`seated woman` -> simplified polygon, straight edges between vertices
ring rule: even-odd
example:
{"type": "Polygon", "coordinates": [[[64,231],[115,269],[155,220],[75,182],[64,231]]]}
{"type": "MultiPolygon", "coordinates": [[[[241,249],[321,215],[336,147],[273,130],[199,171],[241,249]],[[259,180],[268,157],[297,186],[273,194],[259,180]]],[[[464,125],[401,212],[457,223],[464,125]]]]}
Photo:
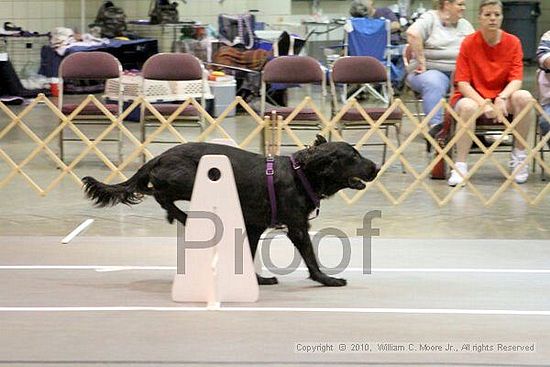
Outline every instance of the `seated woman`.
{"type": "MultiPolygon", "coordinates": [[[[423,101],[423,110],[425,114],[431,112],[440,101],[448,93],[451,74],[455,67],[456,58],[462,41],[466,36],[474,32],[474,28],[463,16],[465,9],[465,0],[438,0],[438,9],[426,12],[414,23],[407,29],[407,38],[412,52],[415,56],[415,61],[411,63],[413,70],[409,70],[406,83],[415,91],[421,94],[423,101]]],[[[442,111],[438,110],[430,122],[430,133],[434,136],[442,128],[442,111]]]]}
{"type": "MultiPolygon", "coordinates": [[[[517,37],[501,30],[501,26],[503,18],[503,8],[500,0],[481,0],[479,8],[479,30],[465,39],[462,44],[457,61],[454,81],[456,86],[451,102],[463,122],[467,121],[487,99],[493,100],[495,108],[505,116],[509,114],[517,115],[533,98],[529,92],[521,89],[523,74],[523,53],[520,41],[517,37]]],[[[473,141],[468,134],[464,133],[457,142],[457,154],[456,165],[457,171],[453,170],[448,182],[449,186],[463,185],[463,177],[468,172],[467,157],[473,141]]],[[[525,160],[527,155],[523,144],[515,138],[515,144],[512,153],[510,165],[513,170],[525,160]]],[[[516,130],[526,141],[530,125],[534,123],[532,114],[527,114],[525,118],[516,125],[516,130]]],[[[514,178],[517,183],[523,183],[527,181],[528,175],[528,167],[525,163],[516,173],[514,178]]],[[[484,113],[487,118],[495,118],[498,116],[492,106],[486,106],[484,113]]],[[[469,126],[471,130],[475,129],[475,121],[469,126]]]]}

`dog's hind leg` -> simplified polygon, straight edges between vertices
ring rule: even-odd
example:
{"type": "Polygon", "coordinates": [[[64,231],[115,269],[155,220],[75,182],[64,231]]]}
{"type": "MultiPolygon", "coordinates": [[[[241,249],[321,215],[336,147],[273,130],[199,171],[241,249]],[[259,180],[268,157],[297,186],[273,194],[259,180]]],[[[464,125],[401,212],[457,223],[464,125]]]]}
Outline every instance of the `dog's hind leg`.
{"type": "Polygon", "coordinates": [[[154,196],[156,200],[161,206],[161,207],[167,211],[167,218],[168,222],[172,224],[175,219],[184,225],[185,225],[187,219],[187,215],[176,206],[174,202],[164,196],[163,194],[155,193],[154,196]]]}
{"type": "Polygon", "coordinates": [[[331,277],[325,274],[320,270],[307,229],[307,224],[301,229],[296,229],[296,227],[289,228],[287,236],[291,240],[298,250],[308,268],[310,274],[310,278],[326,286],[345,286],[347,283],[345,279],[342,279],[331,277]]]}
{"type": "MultiPolygon", "coordinates": [[[[264,230],[263,228],[256,227],[250,226],[246,226],[247,235],[251,251],[252,257],[254,260],[259,240],[264,230]]],[[[257,280],[259,285],[273,285],[278,283],[277,277],[263,277],[256,273],[257,280]]]]}

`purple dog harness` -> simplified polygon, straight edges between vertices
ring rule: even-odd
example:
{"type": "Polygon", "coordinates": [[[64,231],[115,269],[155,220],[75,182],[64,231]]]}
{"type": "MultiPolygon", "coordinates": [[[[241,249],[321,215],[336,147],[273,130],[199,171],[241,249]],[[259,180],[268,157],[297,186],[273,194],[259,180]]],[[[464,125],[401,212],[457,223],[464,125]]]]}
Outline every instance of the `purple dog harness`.
{"type": "MultiPolygon", "coordinates": [[[[266,174],[269,198],[271,206],[271,226],[277,226],[277,209],[275,189],[274,184],[275,162],[273,157],[270,156],[266,158],[266,174]]],[[[290,160],[293,168],[300,180],[310,199],[314,203],[316,210],[315,215],[311,219],[315,218],[319,215],[320,207],[320,200],[317,194],[313,190],[309,181],[300,166],[295,160],[294,156],[290,155],[290,160]]]]}

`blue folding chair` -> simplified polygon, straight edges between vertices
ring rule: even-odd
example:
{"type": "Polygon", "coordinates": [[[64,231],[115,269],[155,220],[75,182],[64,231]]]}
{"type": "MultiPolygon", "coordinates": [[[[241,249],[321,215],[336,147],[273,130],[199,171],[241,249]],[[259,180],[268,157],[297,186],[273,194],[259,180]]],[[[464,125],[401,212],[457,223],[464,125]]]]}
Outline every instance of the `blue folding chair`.
{"type": "MultiPolygon", "coordinates": [[[[390,21],[383,19],[359,18],[349,18],[345,26],[345,56],[370,56],[375,58],[381,62],[386,68],[388,80],[391,80],[391,71],[392,67],[391,58],[392,50],[390,21]]],[[[369,84],[367,84],[355,91],[350,97],[355,97],[364,91],[366,91],[381,101],[387,104],[390,102],[393,92],[390,82],[388,86],[384,86],[381,93],[369,84]]]]}
{"type": "Polygon", "coordinates": [[[348,48],[346,53],[350,56],[368,56],[375,57],[384,64],[388,63],[387,52],[391,46],[390,41],[391,32],[389,20],[381,19],[359,18],[350,18],[345,26],[347,39],[346,43],[348,48]]]}

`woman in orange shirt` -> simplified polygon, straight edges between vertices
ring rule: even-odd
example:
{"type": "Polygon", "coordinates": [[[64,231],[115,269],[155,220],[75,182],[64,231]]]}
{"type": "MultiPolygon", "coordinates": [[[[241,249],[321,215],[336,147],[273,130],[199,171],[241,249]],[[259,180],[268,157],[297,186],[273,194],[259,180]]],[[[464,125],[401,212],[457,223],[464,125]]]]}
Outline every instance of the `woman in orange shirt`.
{"type": "MultiPolygon", "coordinates": [[[[505,116],[509,114],[517,115],[533,98],[529,92],[521,89],[523,74],[523,53],[520,41],[517,37],[501,30],[503,6],[500,0],[482,0],[479,9],[479,27],[478,31],[466,37],[463,42],[457,60],[455,75],[455,92],[451,101],[461,119],[466,122],[487,99],[492,100],[495,108],[505,116]]],[[[447,184],[454,186],[463,184],[463,177],[468,173],[467,157],[473,141],[468,134],[464,133],[457,142],[457,152],[456,169],[452,172],[447,184]]],[[[524,161],[527,155],[524,146],[516,139],[510,165],[513,170],[524,161]]],[[[530,125],[533,124],[533,116],[531,112],[514,128],[526,141],[530,125]]],[[[528,177],[528,167],[527,163],[515,173],[514,179],[518,183],[525,183],[528,177]]],[[[498,117],[492,106],[487,106],[483,114],[488,118],[498,117]]],[[[468,127],[473,131],[475,127],[475,121],[468,127]]]]}

